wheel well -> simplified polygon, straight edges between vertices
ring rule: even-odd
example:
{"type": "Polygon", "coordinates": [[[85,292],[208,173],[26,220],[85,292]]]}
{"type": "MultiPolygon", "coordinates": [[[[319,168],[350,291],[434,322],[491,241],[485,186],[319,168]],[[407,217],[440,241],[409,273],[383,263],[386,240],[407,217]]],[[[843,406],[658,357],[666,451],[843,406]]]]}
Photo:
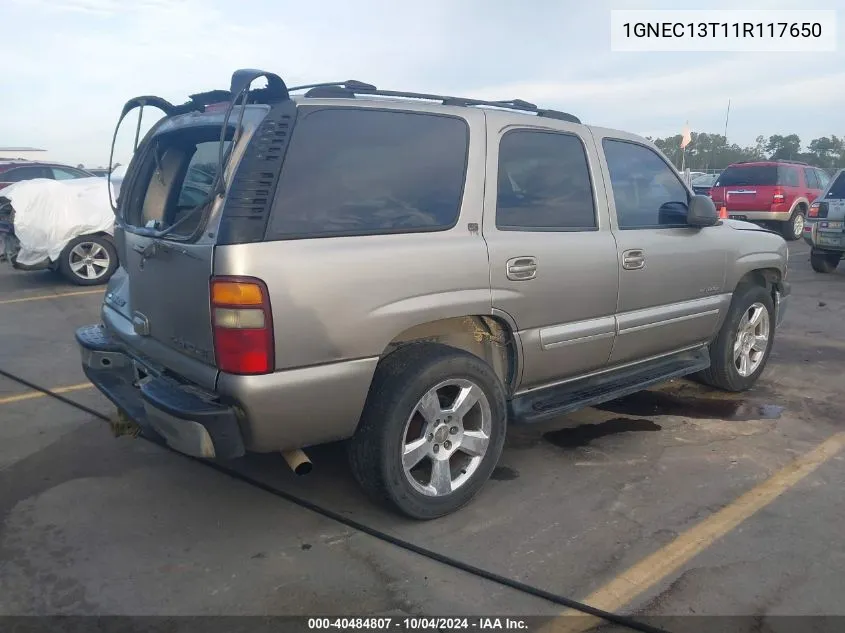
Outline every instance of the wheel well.
{"type": "Polygon", "coordinates": [[[746,285],[757,285],[766,289],[768,293],[772,295],[773,300],[777,285],[781,280],[781,274],[777,269],[769,268],[751,270],[743,276],[737,284],[737,288],[746,285]]]}
{"type": "Polygon", "coordinates": [[[512,390],[517,375],[518,357],[516,340],[508,323],[501,319],[487,315],[470,315],[461,317],[455,317],[424,323],[405,330],[394,338],[383,351],[381,358],[385,357],[402,346],[410,343],[421,342],[439,343],[467,351],[487,362],[492,367],[508,392],[512,390]]]}

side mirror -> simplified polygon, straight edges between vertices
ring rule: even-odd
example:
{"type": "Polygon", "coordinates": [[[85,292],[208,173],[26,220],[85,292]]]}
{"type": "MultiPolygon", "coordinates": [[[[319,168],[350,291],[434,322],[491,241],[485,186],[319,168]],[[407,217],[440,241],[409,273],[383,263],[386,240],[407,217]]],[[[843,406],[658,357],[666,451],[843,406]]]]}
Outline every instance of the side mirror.
{"type": "Polygon", "coordinates": [[[703,227],[712,226],[717,224],[719,220],[719,215],[714,203],[710,197],[702,195],[696,195],[691,198],[687,215],[687,222],[690,226],[703,227]]]}

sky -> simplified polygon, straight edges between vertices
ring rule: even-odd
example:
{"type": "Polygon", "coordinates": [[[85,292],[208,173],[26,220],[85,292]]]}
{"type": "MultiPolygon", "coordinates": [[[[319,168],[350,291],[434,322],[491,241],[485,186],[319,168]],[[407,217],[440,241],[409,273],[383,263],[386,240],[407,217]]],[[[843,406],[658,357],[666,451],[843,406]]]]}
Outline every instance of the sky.
{"type": "MultiPolygon", "coordinates": [[[[501,0],[427,0],[413,3],[394,0],[76,0],[1,0],[0,23],[4,25],[0,146],[33,146],[48,150],[51,159],[94,167],[107,165],[112,134],[123,103],[131,97],[152,93],[181,104],[189,94],[227,86],[233,69],[258,68],[279,74],[290,85],[357,78],[382,88],[496,99],[518,98],[573,113],[587,123],[653,136],[678,135],[687,121],[693,132],[724,132],[726,108],[731,99],[728,141],[751,146],[758,135],[798,133],[805,145],[813,138],[845,132],[845,10],[839,9],[836,53],[651,53],[610,51],[610,9],[737,9],[737,2],[632,1],[624,0],[524,0],[523,4],[501,0]]],[[[836,9],[842,0],[747,0],[743,9],[836,9]]],[[[126,162],[131,154],[132,121],[120,131],[116,161],[126,162]]]]}

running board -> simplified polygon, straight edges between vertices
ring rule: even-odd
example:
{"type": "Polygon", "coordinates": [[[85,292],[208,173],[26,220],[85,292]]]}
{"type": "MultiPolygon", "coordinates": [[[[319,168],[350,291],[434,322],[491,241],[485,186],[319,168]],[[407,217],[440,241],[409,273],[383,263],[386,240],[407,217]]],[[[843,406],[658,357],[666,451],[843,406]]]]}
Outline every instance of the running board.
{"type": "Polygon", "coordinates": [[[705,369],[710,365],[709,349],[705,347],[648,363],[530,392],[512,399],[508,404],[510,421],[515,425],[543,422],[573,411],[623,397],[660,383],[705,369]]]}

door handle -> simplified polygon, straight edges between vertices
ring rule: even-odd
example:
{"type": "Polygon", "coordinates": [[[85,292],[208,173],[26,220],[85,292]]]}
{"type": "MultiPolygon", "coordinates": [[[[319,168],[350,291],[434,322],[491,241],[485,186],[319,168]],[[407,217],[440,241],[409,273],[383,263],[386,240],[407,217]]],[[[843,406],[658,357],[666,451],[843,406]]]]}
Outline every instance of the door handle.
{"type": "Polygon", "coordinates": [[[506,266],[507,278],[514,281],[527,280],[532,279],[536,277],[537,267],[537,263],[535,258],[530,256],[523,256],[508,260],[506,266]]]}
{"type": "Polygon", "coordinates": [[[639,249],[631,249],[623,252],[622,257],[622,265],[625,270],[633,270],[642,269],[645,264],[645,255],[643,250],[639,249]]]}

